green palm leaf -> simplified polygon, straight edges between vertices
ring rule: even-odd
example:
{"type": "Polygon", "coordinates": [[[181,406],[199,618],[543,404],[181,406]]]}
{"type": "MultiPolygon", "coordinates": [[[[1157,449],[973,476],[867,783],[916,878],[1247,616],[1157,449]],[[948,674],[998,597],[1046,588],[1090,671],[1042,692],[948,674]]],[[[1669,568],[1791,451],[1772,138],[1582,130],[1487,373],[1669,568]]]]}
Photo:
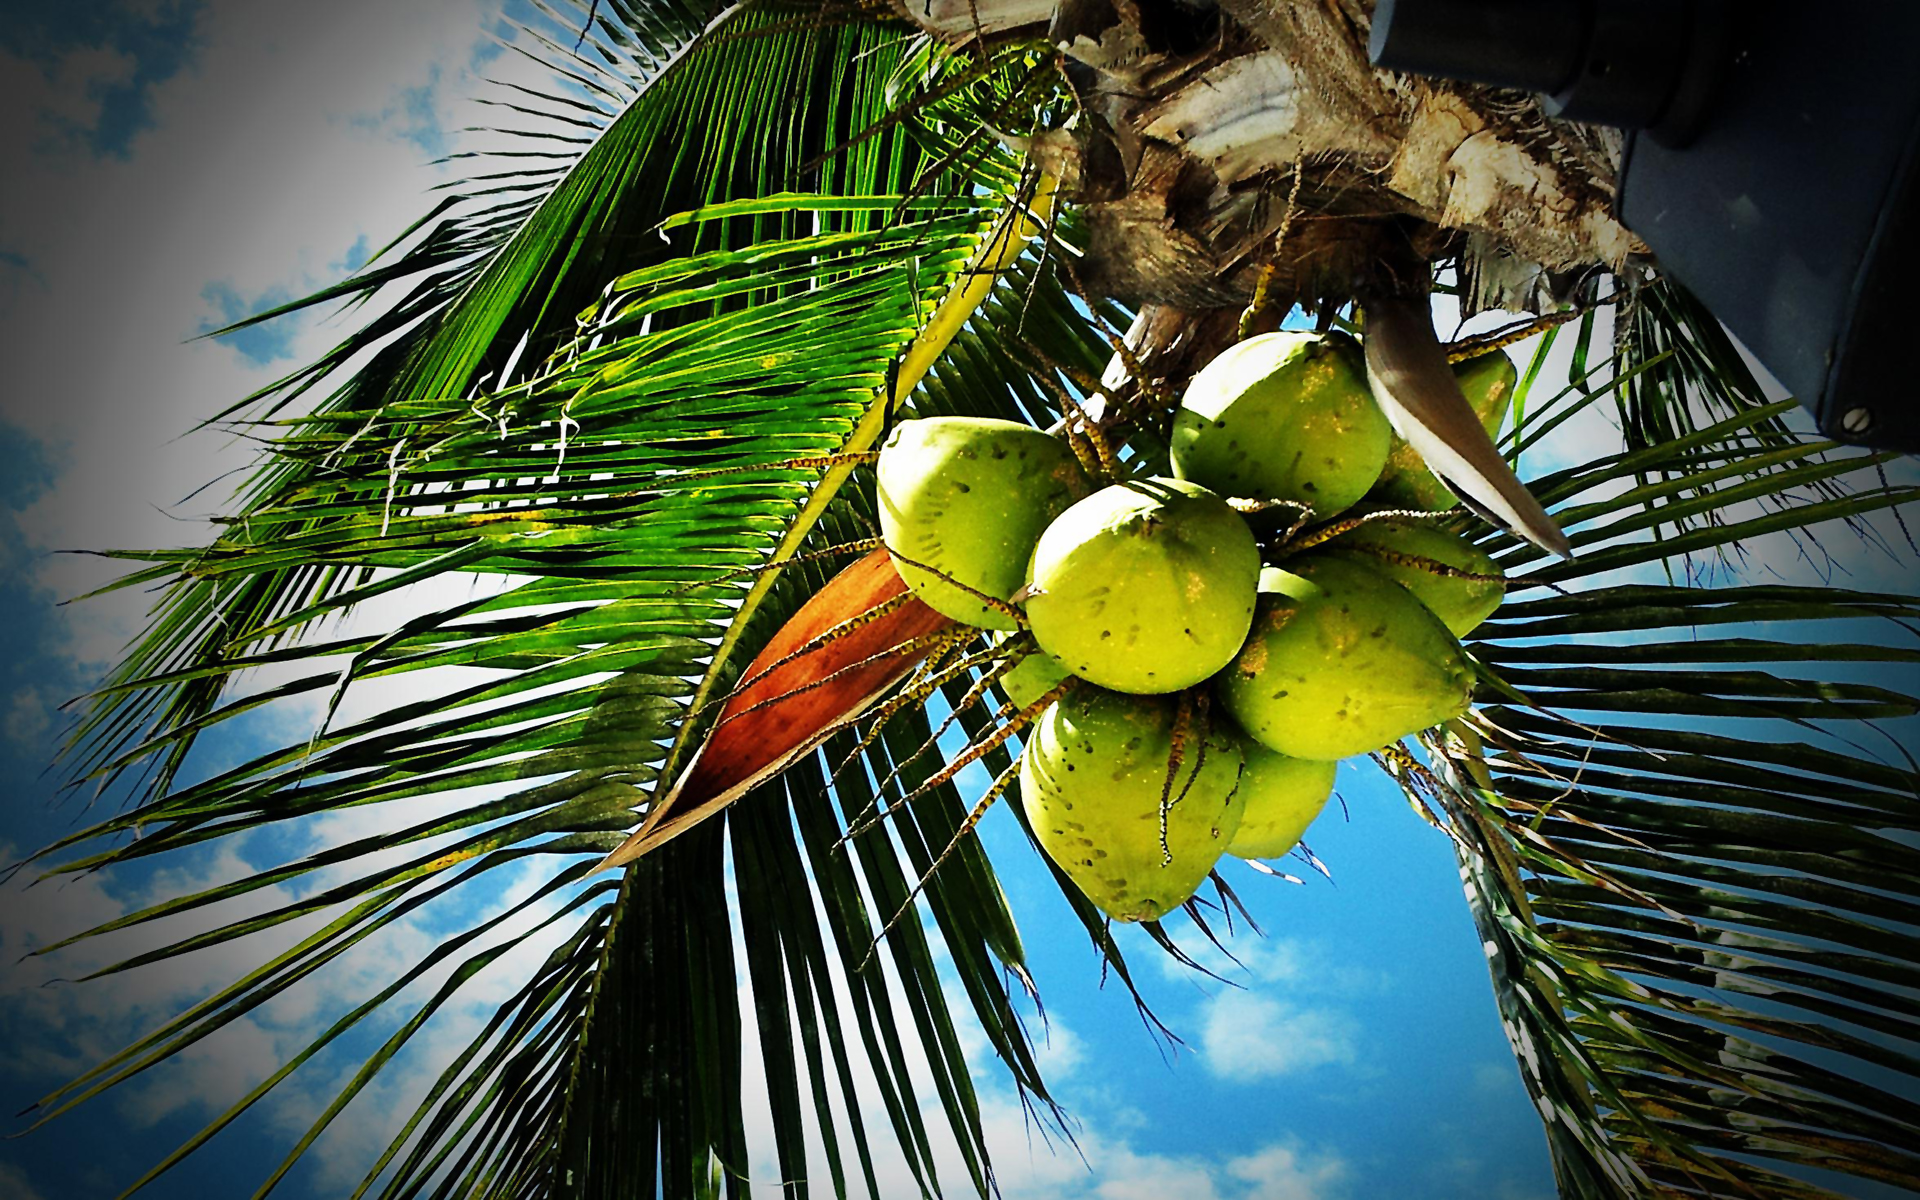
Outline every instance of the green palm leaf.
{"type": "MultiPolygon", "coordinates": [[[[293,421],[295,452],[330,451],[338,440],[390,445],[388,471],[334,474],[253,515],[260,529],[287,522],[301,532],[212,547],[189,568],[217,579],[320,559],[393,572],[278,620],[286,628],[401,586],[475,570],[533,578],[491,597],[429,612],[388,636],[314,646],[320,656],[351,655],[349,664],[228,705],[128,749],[129,763],[267,700],[454,663],[512,674],[337,726],[72,835],[62,848],[141,826],[147,837],[67,864],[74,869],[160,853],[298,816],[396,798],[444,795],[460,806],[445,815],[136,914],[106,928],[137,924],[390,851],[421,847],[407,861],[142,957],[176,954],[349,903],[355,907],[321,934],[47,1101],[50,1115],[180,1048],[288,985],[428,897],[527,855],[605,854],[643,802],[717,629],[744,619],[725,572],[763,557],[809,489],[808,473],[778,465],[798,454],[834,449],[886,384],[886,367],[913,336],[920,316],[969,258],[984,216],[964,204],[958,215],[696,256],[627,275],[615,290],[598,349],[562,356],[514,393],[409,407],[401,420],[369,422],[358,414],[293,421]],[[649,317],[748,293],[767,297],[745,312],[649,329],[649,317]],[[554,778],[505,796],[472,801],[474,787],[554,778]],[[440,474],[496,486],[447,492],[440,474]],[[329,511],[324,528],[310,530],[304,512],[329,511]],[[804,375],[781,367],[790,354],[808,363],[804,375]],[[717,478],[709,470],[775,464],[717,478]]],[[[572,903],[584,916],[567,985],[541,991],[518,1053],[485,1061],[492,1073],[446,1093],[499,1100],[498,1080],[524,1073],[553,1098],[537,1127],[517,1115],[508,1138],[471,1141],[460,1160],[417,1164],[470,1187],[512,1194],[535,1184],[528,1163],[618,1182],[650,1170],[680,1181],[709,1170],[704,1147],[735,1172],[744,1169],[737,1100],[689,1128],[675,1128],[690,1095],[727,1096],[738,1077],[740,1046],[729,1011],[735,974],[718,828],[633,872],[617,899],[602,884],[572,903]],[[608,1161],[606,1147],[637,1144],[636,1119],[689,1159],[608,1161]],[[652,1071],[651,1110],[595,1101],[596,1088],[629,1086],[652,1071]],[[619,1136],[578,1133],[581,1120],[619,1122],[619,1136]],[[722,914],[711,928],[685,920],[692,909],[722,914]],[[685,1049],[685,1059],[659,1053],[660,1039],[685,1049]]],[[[780,981],[761,954],[796,937],[789,969],[816,1014],[840,1004],[807,908],[795,913],[768,860],[795,875],[793,833],[786,817],[729,827],[747,927],[771,920],[747,966],[769,993],[780,981]]],[[[946,1066],[935,1087],[983,1182],[976,1113],[927,946],[895,941],[896,975],[923,1041],[946,1066]]],[[[881,898],[905,896],[890,840],[859,863],[815,855],[810,874],[837,916],[841,958],[866,952],[862,884],[881,898]]],[[[958,881],[931,897],[980,978],[996,952],[1018,954],[1010,925],[982,905],[958,881]]],[[[904,1050],[882,1046],[894,1084],[890,1115],[930,1159],[904,1050]]],[[[1006,995],[991,989],[977,996],[1010,1056],[1031,1058],[1006,995]]],[[[889,1028],[897,1018],[885,984],[839,963],[842,978],[867,996],[854,1011],[889,1028]]],[[[753,617],[760,626],[784,613],[811,581],[796,580],[753,617]]],[[[783,1103],[783,1155],[800,1152],[800,1110],[783,1103]]],[[[851,1069],[845,1037],[829,1037],[842,1092],[851,1069]]],[[[338,1034],[412,979],[408,975],[350,1017],[338,1034]]],[[[786,1023],[763,1011],[771,1054],[786,1023]]],[[[240,645],[278,630],[234,631],[240,645]]],[[[571,883],[587,865],[576,861],[557,878],[571,883]]],[[[464,960],[471,973],[502,951],[464,960]]]]}
{"type": "MultiPolygon", "coordinates": [[[[1920,699],[1891,683],[1920,650],[1898,642],[1920,630],[1920,598],[1805,586],[1687,586],[1617,580],[1651,566],[1709,558],[1741,538],[1829,529],[1917,498],[1912,486],[1843,491],[1830,486],[1874,461],[1780,431],[1790,405],[1765,406],[1540,480],[1584,552],[1575,562],[1537,565],[1514,580],[1511,600],[1476,636],[1491,705],[1453,735],[1423,739],[1431,770],[1403,762],[1401,781],[1448,812],[1503,1018],[1546,1126],[1563,1192],[1577,1196],[1692,1195],[1831,1196],[1804,1172],[1815,1168],[1920,1188],[1919,1110],[1908,1100],[1920,1062],[1898,1048],[1920,1032],[1911,996],[1916,884],[1908,842],[1920,817],[1917,763],[1879,723],[1920,713],[1920,699]],[[1862,641],[1823,641],[1830,626],[1862,641]]],[[[1519,546],[1505,560],[1518,566],[1539,556],[1519,546]]]]}
{"type": "MultiPolygon", "coordinates": [[[[634,14],[624,49],[592,40],[577,55],[529,29],[573,94],[541,99],[542,110],[587,119],[601,130],[583,151],[571,142],[537,151],[554,169],[527,171],[511,156],[507,180],[449,198],[419,227],[407,253],[305,301],[368,297],[384,283],[412,280],[408,294],[321,359],[248,401],[275,413],[365,353],[372,359],[321,399],[316,411],[345,420],[379,411],[404,424],[413,404],[442,405],[545,355],[576,334],[576,320],[618,274],[694,250],[691,226],[681,226],[678,245],[656,228],[664,217],[714,201],[793,188],[809,160],[875,121],[894,54],[872,59],[854,81],[842,80],[841,63],[878,43],[834,22],[831,8],[796,27],[789,13],[733,8],[708,26],[705,5],[666,3],[634,14]]],[[[354,585],[357,576],[336,562],[289,559],[276,570],[236,578],[191,576],[172,588],[147,639],[130,652],[114,678],[125,681],[221,663],[231,652],[229,628],[264,629],[354,585]]],[[[88,714],[70,759],[85,772],[117,756],[144,727],[176,727],[206,714],[221,693],[217,673],[193,675],[88,714]]],[[[228,540],[244,538],[256,511],[295,495],[316,474],[373,469],[378,449],[354,440],[331,456],[295,453],[271,458],[242,495],[243,509],[228,540]]],[[[881,140],[822,168],[818,190],[874,193],[881,173],[915,177],[908,146],[881,140]]],[[[707,247],[777,234],[795,218],[776,215],[702,224],[707,247]]],[[[185,757],[184,743],[149,762],[154,790],[164,790],[185,757]]],[[[569,4],[555,10],[555,30],[579,27],[590,6],[569,4]]],[[[332,514],[323,508],[297,518],[321,532],[332,514]]]]}
{"type": "MultiPolygon", "coordinates": [[[[843,823],[821,777],[790,773],[728,823],[699,829],[609,884],[584,878],[644,806],[697,694],[733,680],[749,652],[820,583],[822,566],[798,565],[742,594],[736,573],[781,545],[819,547],[860,536],[871,519],[790,460],[839,450],[889,394],[892,367],[1003,217],[1009,164],[973,155],[971,176],[937,175],[903,125],[866,139],[904,57],[897,31],[743,13],[678,46],[572,168],[458,286],[388,374],[378,362],[305,416],[272,404],[246,427],[272,438],[273,463],[228,534],[200,551],[154,554],[128,582],[166,581],[174,591],[153,632],[98,697],[71,759],[78,779],[108,785],[142,764],[164,764],[140,804],[49,847],[72,870],[152,856],[314,815],[399,799],[437,802],[423,819],[122,918],[83,937],[196,910],[333,869],[345,880],[132,959],[116,971],[327,913],[329,923],[42,1102],[48,1119],[201,1040],[432,901],[528,860],[555,864],[539,894],[464,931],[372,995],[146,1178],[172,1167],[308,1059],[394,1004],[401,990],[446,977],[318,1118],[265,1189],[482,969],[552,932],[561,944],[439,1080],[362,1188],[380,1194],[626,1193],[648,1178],[670,1191],[739,1190],[746,1164],[739,967],[752,987],[783,1175],[805,1178],[807,1110],[837,1105],[855,1118],[824,1147],[834,1187],[874,1170],[866,1123],[885,1121],[929,1192],[937,1146],[956,1143],[975,1188],[990,1180],[976,1103],[929,940],[915,926],[890,939],[886,967],[860,970],[879,924],[867,904],[898,905],[939,836],[905,820],[834,850],[843,823]],[[325,699],[326,720],[313,736],[186,786],[173,775],[198,733],[266,703],[300,695],[325,699]],[[316,622],[380,597],[431,596],[438,580],[516,580],[455,603],[431,602],[391,632],[294,641],[316,622]],[[447,666],[480,667],[464,684],[357,719],[335,717],[348,687],[447,666]],[[222,697],[239,669],[320,666],[251,697],[222,697]],[[470,383],[509,344],[524,368],[477,392],[470,383]],[[853,1083],[877,1072],[885,1112],[861,1114],[853,1083]],[[790,191],[808,160],[838,147],[808,193],[790,191]],[[697,162],[679,161],[705,120],[715,135],[697,162]],[[802,1071],[785,1039],[792,1015],[805,1031],[802,1071]],[[946,1129],[922,1116],[923,1072],[946,1129]],[[87,850],[134,828],[140,841],[87,850]],[[752,127],[782,134],[731,145],[752,127]]],[[[1047,1102],[1004,970],[1024,975],[1018,938],[985,862],[974,849],[925,898],[988,1039],[1043,1107],[1047,1102]]],[[[908,720],[866,755],[878,768],[928,734],[908,720]]],[[[958,813],[959,797],[943,787],[925,820],[958,813]]],[[[1042,307],[1065,309],[1049,272],[1042,307]]],[[[934,768],[908,765],[909,787],[934,768]]]]}

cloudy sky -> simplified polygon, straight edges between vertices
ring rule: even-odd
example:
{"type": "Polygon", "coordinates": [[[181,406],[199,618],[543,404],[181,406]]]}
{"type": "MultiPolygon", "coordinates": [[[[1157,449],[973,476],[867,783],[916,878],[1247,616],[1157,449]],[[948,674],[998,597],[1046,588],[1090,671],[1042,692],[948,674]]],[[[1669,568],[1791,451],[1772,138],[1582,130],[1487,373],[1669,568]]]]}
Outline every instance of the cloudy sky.
{"type": "MultiPolygon", "coordinates": [[[[248,448],[193,424],[318,353],[345,327],[328,313],[303,314],[223,342],[191,340],[205,330],[340,279],[424,210],[449,169],[430,160],[470,145],[482,75],[518,69],[495,49],[500,0],[312,3],[308,0],[0,0],[0,71],[8,119],[0,124],[0,314],[6,365],[0,389],[0,672],[0,768],[11,785],[0,813],[0,857],[9,860],[72,827],[85,799],[57,801],[44,769],[63,702],[99,673],[142,619],[138,594],[66,609],[52,603],[105,580],[108,566],[56,550],[193,543],[227,493],[198,487],[248,463],[248,448]]],[[[1169,962],[1146,971],[1148,996],[1185,1044],[1172,1050],[1145,1032],[1124,992],[1100,986],[1096,959],[1008,821],[995,816],[984,829],[1033,957],[1051,1021],[1046,1070],[1078,1124],[1079,1154],[1029,1138],[1013,1094],[977,1037],[970,1043],[1008,1195],[1273,1200],[1550,1196],[1545,1145],[1502,1036],[1448,846],[1370,773],[1342,768],[1343,807],[1316,826],[1311,841],[1334,879],[1235,878],[1268,936],[1240,935],[1219,984],[1169,962]]],[[[13,966],[19,953],[186,887],[233,877],[355,833],[338,823],[249,838],[147,868],[27,888],[15,877],[0,912],[0,1101],[13,1111],[260,958],[244,947],[78,986],[55,984],[146,943],[123,939],[13,966]]],[[[0,1198],[82,1200],[113,1195],[314,1036],[333,1016],[476,911],[430,913],[340,963],[325,981],[237,1022],[208,1044],[20,1140],[0,1142],[0,1198]]],[[[246,1195],[341,1083],[351,1058],[322,1056],[147,1193],[168,1197],[246,1195]]],[[[402,1081],[364,1096],[286,1185],[287,1195],[336,1196],[370,1161],[407,1089],[402,1081]]],[[[202,770],[305,735],[316,714],[297,707],[253,716],[205,740],[202,770]]],[[[428,1040],[424,1062],[446,1057],[505,994],[511,962],[428,1040]]],[[[1767,570],[1801,571],[1787,554],[1767,570]]]]}

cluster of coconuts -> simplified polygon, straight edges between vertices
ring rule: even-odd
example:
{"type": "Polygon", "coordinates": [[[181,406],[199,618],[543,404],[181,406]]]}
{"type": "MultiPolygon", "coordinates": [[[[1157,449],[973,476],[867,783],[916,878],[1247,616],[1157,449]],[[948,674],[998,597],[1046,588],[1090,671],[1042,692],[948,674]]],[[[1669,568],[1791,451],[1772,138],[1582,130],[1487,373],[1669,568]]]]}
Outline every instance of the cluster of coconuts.
{"type": "MultiPolygon", "coordinates": [[[[1173,419],[1170,477],[1134,478],[1098,487],[1067,440],[1011,421],[954,417],[902,421],[885,444],[876,467],[881,533],[903,579],[924,603],[958,622],[1006,633],[1012,665],[998,681],[1018,711],[1032,720],[1020,766],[1022,802],[1043,849],[1101,911],[1118,920],[1157,920],[1192,897],[1223,853],[1254,859],[1287,854],[1330,798],[1337,759],[1373,751],[1466,711],[1475,678],[1458,640],[1499,606],[1504,590],[1493,560],[1451,532],[1412,519],[1333,520],[1343,513],[1449,509],[1455,498],[1393,431],[1369,390],[1359,344],[1345,334],[1284,331],[1241,340],[1194,376],[1173,419]],[[1321,536],[1263,549],[1248,512],[1309,512],[1321,536]]],[[[1502,422],[1516,377],[1512,362],[1496,351],[1455,368],[1462,389],[1491,432],[1502,422]]]]}

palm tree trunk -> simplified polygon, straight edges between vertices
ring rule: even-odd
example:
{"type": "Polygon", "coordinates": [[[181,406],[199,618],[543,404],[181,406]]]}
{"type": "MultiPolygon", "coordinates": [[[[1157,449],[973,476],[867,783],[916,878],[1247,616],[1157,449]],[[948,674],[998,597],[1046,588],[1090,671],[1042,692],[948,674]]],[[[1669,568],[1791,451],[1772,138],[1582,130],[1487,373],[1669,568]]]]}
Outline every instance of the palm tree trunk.
{"type": "Polygon", "coordinates": [[[1369,292],[1425,287],[1418,263],[1450,263],[1459,268],[1464,309],[1529,309],[1570,298],[1589,276],[1624,270],[1647,251],[1611,214],[1619,138],[1610,132],[1554,120],[1526,93],[1418,80],[1370,67],[1365,46],[1373,3],[1362,0],[892,0],[899,12],[936,36],[955,42],[1043,38],[1065,55],[1084,113],[1071,131],[1029,148],[1078,202],[1086,224],[1086,286],[1119,300],[1196,311],[1247,305],[1263,275],[1276,311],[1369,292]]]}

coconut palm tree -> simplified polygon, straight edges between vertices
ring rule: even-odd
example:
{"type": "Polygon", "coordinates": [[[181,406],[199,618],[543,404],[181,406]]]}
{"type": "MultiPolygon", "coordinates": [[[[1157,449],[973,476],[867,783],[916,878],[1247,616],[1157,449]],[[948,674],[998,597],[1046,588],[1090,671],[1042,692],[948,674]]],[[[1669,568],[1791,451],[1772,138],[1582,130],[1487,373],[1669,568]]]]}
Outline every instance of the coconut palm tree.
{"type": "MultiPolygon", "coordinates": [[[[1878,460],[1799,435],[1718,328],[1608,212],[1617,145],[1512,93],[1412,82],[1366,65],[1367,0],[829,0],[825,3],[545,0],[513,48],[551,68],[550,86],[504,85],[490,98],[519,134],[357,275],[300,303],[367,303],[373,316],[321,359],[220,415],[265,450],[211,545],[136,553],[127,583],[161,591],[151,628],[85,709],[66,760],[77,783],[133,788],[136,802],[42,852],[48,870],[91,870],[405,797],[425,816],[93,930],[197,911],[324,871],[336,883],[143,955],[134,966],[314,917],[280,951],[41,1102],[49,1120],[188,1047],[444,894],[476,896],[531,863],[545,882],[442,940],[161,1165],[170,1168],[306,1059],[387,1014],[408,984],[433,981],[268,1179],[271,1184],[490,962],[541,945],[488,1025],[435,1079],[357,1195],[740,1195],[743,1026],[757,1027],[782,1175],[803,1177],[812,1114],[833,1193],[874,1189],[873,1144],[894,1141],[929,1192],[986,1191],[994,1176],[951,1005],[963,1004],[1036,1112],[1053,1105],[1016,1002],[1027,954],[942,753],[922,752],[946,720],[945,754],[1007,772],[1020,718],[991,697],[992,656],[965,632],[900,624],[897,580],[840,573],[872,550],[871,448],[899,416],[967,412],[1083,431],[1152,466],[1171,396],[1222,346],[1287,319],[1336,324],[1408,298],[1520,315],[1501,335],[1446,347],[1455,356],[1539,334],[1504,448],[1508,463],[1584,412],[1617,416],[1622,437],[1584,463],[1527,478],[1578,554],[1565,562],[1463,509],[1450,515],[1511,577],[1507,604],[1468,643],[1480,680],[1476,712],[1374,756],[1456,853],[1501,1012],[1567,1195],[1831,1196],[1810,1171],[1918,1187],[1916,774],[1874,724],[1920,706],[1859,672],[1911,663],[1920,598],[1824,587],[1703,584],[1750,537],[1838,528],[1916,498],[1911,485],[1854,486],[1878,460]],[[199,734],[269,702],[304,695],[326,709],[312,736],[198,780],[180,773],[199,734]],[[375,630],[334,622],[377,599],[411,614],[375,630]],[[951,1138],[968,1177],[935,1179],[932,1147],[951,1138]],[[878,1076],[877,1109],[854,1094],[862,1062],[878,1076]],[[279,682],[245,695],[229,685],[255,667],[279,682]],[[783,702],[798,712],[780,742],[765,717],[783,702]],[[432,669],[433,689],[381,686],[432,669]]],[[[1114,976],[1131,988],[1130,964],[1098,912],[1055,875],[1114,976]]],[[[1233,901],[1224,882],[1189,906],[1194,938],[1233,901]]]]}

